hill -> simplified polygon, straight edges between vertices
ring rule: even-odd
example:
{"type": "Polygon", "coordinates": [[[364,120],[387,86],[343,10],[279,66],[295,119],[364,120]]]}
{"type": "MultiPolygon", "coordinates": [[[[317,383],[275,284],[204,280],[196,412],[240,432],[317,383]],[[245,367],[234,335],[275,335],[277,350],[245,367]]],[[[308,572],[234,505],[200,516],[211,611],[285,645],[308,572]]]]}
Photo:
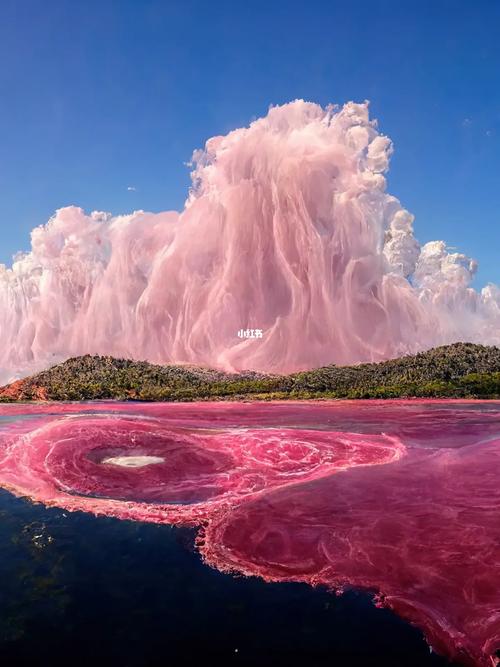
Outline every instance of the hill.
{"type": "Polygon", "coordinates": [[[88,355],[71,359],[37,374],[0,388],[0,401],[120,399],[153,400],[260,399],[351,398],[438,397],[467,397],[500,398],[500,349],[467,343],[456,343],[417,354],[383,362],[341,367],[333,365],[285,376],[260,374],[254,372],[230,373],[193,366],[171,365],[158,365],[147,362],[88,355]]]}

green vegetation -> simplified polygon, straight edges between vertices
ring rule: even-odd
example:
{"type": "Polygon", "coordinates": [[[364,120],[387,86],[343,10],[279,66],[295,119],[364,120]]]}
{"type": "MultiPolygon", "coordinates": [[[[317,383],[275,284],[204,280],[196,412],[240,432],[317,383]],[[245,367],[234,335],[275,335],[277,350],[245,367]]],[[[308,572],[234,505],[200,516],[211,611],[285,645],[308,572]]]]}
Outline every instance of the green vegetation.
{"type": "Polygon", "coordinates": [[[500,398],[500,349],[467,343],[457,343],[417,354],[383,362],[344,367],[333,365],[285,376],[246,372],[234,374],[191,366],[161,366],[146,362],[87,355],[74,358],[0,390],[0,401],[25,400],[56,400],[127,399],[157,401],[224,400],[272,400],[285,399],[435,397],[479,398],[500,398]]]}

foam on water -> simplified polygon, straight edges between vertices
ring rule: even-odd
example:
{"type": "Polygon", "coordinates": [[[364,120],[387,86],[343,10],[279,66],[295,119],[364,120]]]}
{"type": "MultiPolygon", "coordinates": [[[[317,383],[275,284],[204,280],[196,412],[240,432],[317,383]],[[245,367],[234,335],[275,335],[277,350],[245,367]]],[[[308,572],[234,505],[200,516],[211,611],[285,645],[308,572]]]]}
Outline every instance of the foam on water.
{"type": "Polygon", "coordinates": [[[102,460],[101,464],[108,464],[125,467],[138,468],[154,464],[162,463],[166,460],[162,457],[142,455],[130,455],[128,456],[121,456],[109,457],[102,460]]]}

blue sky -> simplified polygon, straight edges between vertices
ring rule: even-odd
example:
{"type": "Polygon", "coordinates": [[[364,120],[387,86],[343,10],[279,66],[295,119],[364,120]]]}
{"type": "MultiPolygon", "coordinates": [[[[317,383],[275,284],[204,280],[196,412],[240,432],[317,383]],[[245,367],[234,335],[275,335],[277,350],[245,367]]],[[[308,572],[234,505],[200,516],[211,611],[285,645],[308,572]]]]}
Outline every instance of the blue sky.
{"type": "Polygon", "coordinates": [[[322,103],[369,99],[382,131],[393,139],[395,147],[388,187],[416,217],[415,229],[420,242],[439,238],[480,260],[478,283],[500,282],[500,170],[500,3],[493,1],[361,0],[357,3],[330,1],[227,2],[147,0],[43,0],[3,0],[0,7],[0,261],[8,262],[15,251],[29,248],[29,230],[48,219],[55,209],[69,204],[121,214],[139,208],[156,211],[182,207],[189,183],[189,171],[184,164],[209,136],[224,133],[266,113],[267,106],[301,98],[322,103]]]}

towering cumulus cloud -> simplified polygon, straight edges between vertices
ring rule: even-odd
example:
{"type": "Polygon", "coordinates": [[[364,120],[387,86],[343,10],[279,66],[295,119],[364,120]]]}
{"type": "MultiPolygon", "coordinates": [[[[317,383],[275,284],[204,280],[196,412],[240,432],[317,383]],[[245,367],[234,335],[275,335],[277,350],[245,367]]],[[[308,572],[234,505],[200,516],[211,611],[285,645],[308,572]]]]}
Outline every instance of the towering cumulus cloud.
{"type": "Polygon", "coordinates": [[[190,362],[232,369],[252,369],[283,372],[334,362],[342,364],[382,359],[457,340],[500,344],[500,289],[492,284],[479,293],[469,286],[477,265],[463,254],[449,252],[444,242],[436,241],[420,247],[413,235],[413,216],[385,191],[385,177],[392,148],[390,140],[378,133],[375,122],[369,119],[367,104],[348,103],[341,109],[298,101],[270,109],[267,116],[222,137],[213,138],[193,156],[193,186],[183,212],[143,213],[114,217],[99,212],[88,215],[76,207],[61,208],[48,223],[32,231],[32,251],[16,257],[11,269],[0,267],[0,364],[2,381],[21,375],[72,355],[87,353],[111,354],[160,362],[190,362]],[[262,329],[261,338],[238,337],[239,330],[262,329]]]}

